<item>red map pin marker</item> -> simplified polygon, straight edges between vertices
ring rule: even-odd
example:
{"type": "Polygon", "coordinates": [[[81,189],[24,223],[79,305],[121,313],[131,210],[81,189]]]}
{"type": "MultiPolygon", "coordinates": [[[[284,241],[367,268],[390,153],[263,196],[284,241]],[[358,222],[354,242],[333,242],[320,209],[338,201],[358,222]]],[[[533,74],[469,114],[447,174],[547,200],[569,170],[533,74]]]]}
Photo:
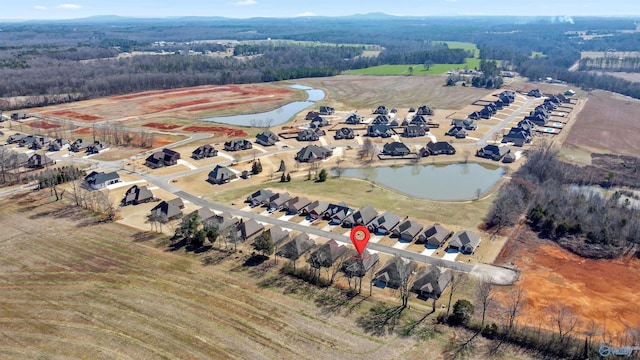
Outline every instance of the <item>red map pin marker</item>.
{"type": "Polygon", "coordinates": [[[368,229],[364,226],[359,225],[354,227],[351,231],[350,238],[359,255],[362,256],[362,254],[365,249],[370,238],[370,233],[368,229]]]}

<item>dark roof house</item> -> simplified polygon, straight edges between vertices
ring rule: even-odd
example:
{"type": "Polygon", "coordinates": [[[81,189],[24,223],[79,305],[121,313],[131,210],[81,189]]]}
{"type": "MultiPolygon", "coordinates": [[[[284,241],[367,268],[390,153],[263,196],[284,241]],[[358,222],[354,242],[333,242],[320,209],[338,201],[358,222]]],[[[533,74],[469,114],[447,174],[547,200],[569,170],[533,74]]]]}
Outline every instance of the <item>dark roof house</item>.
{"type": "Polygon", "coordinates": [[[434,110],[424,104],[417,109],[416,115],[421,115],[432,116],[434,112],[432,111],[434,110]]]}
{"type": "Polygon", "coordinates": [[[400,287],[402,280],[401,275],[398,268],[400,261],[404,261],[409,266],[409,270],[415,271],[416,266],[414,262],[409,262],[409,260],[395,257],[389,260],[385,264],[379,271],[377,271],[374,277],[373,282],[377,287],[383,288],[388,287],[396,289],[396,288],[400,287]]]}
{"type": "Polygon", "coordinates": [[[305,233],[300,233],[300,234],[282,246],[280,248],[276,253],[276,255],[286,258],[292,261],[296,261],[300,256],[311,249],[315,245],[315,241],[309,238],[309,236],[305,233]]]}
{"type": "Polygon", "coordinates": [[[404,128],[403,136],[408,138],[412,138],[416,137],[425,136],[428,131],[426,127],[415,125],[409,125],[404,128]]]}
{"type": "Polygon", "coordinates": [[[265,189],[261,189],[248,196],[246,200],[247,203],[251,204],[251,206],[257,206],[261,204],[275,194],[271,190],[265,189]]]}
{"type": "Polygon", "coordinates": [[[285,193],[278,193],[276,198],[272,198],[268,205],[268,209],[271,210],[278,210],[282,208],[291,200],[291,195],[287,192],[283,192],[285,193]]]}
{"type": "Polygon", "coordinates": [[[238,234],[240,238],[244,241],[250,240],[255,236],[264,230],[264,226],[253,219],[249,219],[249,220],[242,222],[238,225],[238,234]]]}
{"type": "Polygon", "coordinates": [[[148,202],[154,199],[153,193],[145,186],[134,185],[127,190],[124,197],[122,201],[122,205],[124,206],[132,204],[135,205],[148,202]]]}
{"type": "Polygon", "coordinates": [[[59,138],[49,142],[49,146],[48,151],[59,151],[65,147],[69,147],[69,143],[68,141],[64,139],[59,138]]]}
{"type": "Polygon", "coordinates": [[[86,153],[91,154],[97,154],[100,152],[109,148],[109,145],[100,141],[95,141],[86,148],[86,153]]]}
{"type": "Polygon", "coordinates": [[[362,122],[362,116],[356,113],[352,113],[346,118],[345,123],[354,125],[359,124],[362,122]]]}
{"type": "MultiPolygon", "coordinates": [[[[173,200],[171,201],[163,201],[157,205],[153,209],[152,207],[151,213],[157,216],[162,216],[169,220],[177,219],[183,216],[182,210],[178,202],[173,200]]],[[[180,204],[182,201],[180,199],[180,204]]]]}
{"type": "Polygon", "coordinates": [[[230,182],[232,180],[237,178],[236,173],[229,169],[225,167],[220,165],[216,165],[214,169],[208,173],[208,181],[213,184],[222,184],[230,182]]]}
{"type": "Polygon", "coordinates": [[[402,219],[401,217],[397,215],[390,212],[385,212],[377,217],[367,225],[369,230],[374,233],[385,234],[389,233],[399,224],[402,219]]]}
{"type": "Polygon", "coordinates": [[[443,226],[437,223],[429,227],[419,234],[418,238],[415,243],[424,243],[428,247],[436,248],[440,246],[454,233],[443,226]]]}
{"type": "Polygon", "coordinates": [[[309,199],[305,197],[301,197],[295,196],[297,197],[291,198],[287,204],[287,213],[292,214],[296,214],[303,210],[303,209],[311,203],[310,199],[309,199]]]}
{"type": "Polygon", "coordinates": [[[70,150],[73,152],[79,152],[86,149],[90,144],[90,142],[83,139],[77,139],[72,143],[70,145],[70,150]]]}
{"type": "Polygon", "coordinates": [[[170,149],[165,148],[160,151],[154,152],[151,156],[147,157],[146,162],[145,160],[145,165],[153,169],[165,166],[170,166],[175,165],[180,158],[180,153],[170,149]]]}
{"type": "Polygon", "coordinates": [[[335,109],[333,107],[327,106],[320,106],[319,110],[319,114],[322,115],[331,115],[335,113],[335,109]]]}
{"type": "Polygon", "coordinates": [[[410,153],[410,149],[403,143],[401,142],[392,142],[384,145],[383,148],[382,152],[384,155],[395,156],[400,156],[404,157],[410,153]]]}
{"type": "Polygon", "coordinates": [[[319,247],[313,252],[310,255],[307,261],[311,267],[318,269],[319,268],[328,268],[332,266],[334,262],[347,252],[347,247],[343,245],[339,245],[334,239],[331,239],[319,247]]]}
{"type": "Polygon", "coordinates": [[[208,144],[197,147],[192,153],[192,158],[198,160],[200,159],[214,157],[218,155],[218,150],[213,147],[212,145],[208,144]]]}
{"type": "Polygon", "coordinates": [[[423,228],[422,224],[415,221],[407,218],[398,224],[399,225],[392,230],[393,235],[394,235],[400,239],[405,241],[410,242],[418,235],[423,228]]]}
{"type": "Polygon", "coordinates": [[[455,149],[450,143],[441,141],[433,143],[435,142],[430,141],[426,146],[427,150],[429,151],[430,155],[438,155],[442,154],[451,155],[455,154],[455,149]]]}
{"type": "Polygon", "coordinates": [[[371,125],[367,127],[367,136],[372,137],[379,137],[386,138],[390,137],[395,134],[395,133],[389,125],[379,124],[375,124],[377,125],[371,125]]]}
{"type": "Polygon", "coordinates": [[[275,145],[275,144],[279,139],[277,135],[270,131],[266,131],[259,133],[256,137],[256,143],[257,143],[263,146],[270,146],[275,145]]]}
{"type": "Polygon", "coordinates": [[[224,150],[229,151],[239,151],[243,150],[252,149],[252,144],[249,140],[243,139],[234,139],[228,141],[224,143],[224,150]]]}
{"type": "Polygon", "coordinates": [[[343,127],[335,132],[334,139],[338,140],[343,139],[354,139],[355,135],[353,129],[345,127],[343,127]]]}
{"type": "Polygon", "coordinates": [[[326,211],[324,212],[323,217],[325,220],[329,220],[331,224],[335,225],[339,224],[349,215],[354,211],[350,208],[343,202],[336,204],[330,204],[326,211]]]}
{"type": "Polygon", "coordinates": [[[297,154],[295,158],[297,161],[304,162],[311,162],[325,159],[329,157],[333,154],[333,151],[325,146],[310,145],[302,148],[297,154]]]}
{"type": "Polygon", "coordinates": [[[510,152],[509,148],[505,146],[499,146],[490,144],[485,146],[477,151],[477,156],[491,159],[497,161],[503,158],[506,154],[510,152]]]}
{"type": "Polygon", "coordinates": [[[365,276],[368,271],[377,263],[379,262],[379,255],[376,253],[372,254],[365,250],[362,254],[362,256],[358,256],[350,257],[345,260],[342,265],[342,270],[345,275],[349,278],[357,277],[361,278],[365,276]]]}
{"type": "Polygon", "coordinates": [[[363,207],[357,211],[349,215],[343,220],[342,225],[344,227],[353,227],[357,225],[362,225],[366,226],[367,225],[376,218],[378,214],[376,210],[368,205],[363,207]]]}
{"type": "Polygon", "coordinates": [[[55,161],[50,158],[44,154],[40,154],[36,153],[32,155],[31,155],[27,161],[27,167],[30,168],[43,168],[43,167],[55,164],[55,161]]]}
{"type": "Polygon", "coordinates": [[[313,219],[320,218],[329,207],[329,203],[325,201],[321,200],[317,200],[312,202],[308,205],[302,210],[302,214],[308,216],[313,219]]]}
{"type": "Polygon", "coordinates": [[[426,300],[427,299],[439,299],[446,288],[448,287],[452,280],[452,272],[448,270],[441,271],[437,266],[428,266],[425,270],[414,282],[412,286],[411,291],[418,294],[418,298],[426,300]]]}
{"type": "Polygon", "coordinates": [[[324,131],[319,129],[315,130],[309,129],[304,129],[299,132],[298,131],[297,140],[300,141],[315,141],[319,140],[319,137],[324,135],[324,131]]]}
{"type": "Polygon", "coordinates": [[[481,240],[478,234],[467,230],[463,230],[458,232],[453,236],[449,242],[448,248],[451,249],[457,250],[463,253],[472,254],[479,245],[481,240]]]}

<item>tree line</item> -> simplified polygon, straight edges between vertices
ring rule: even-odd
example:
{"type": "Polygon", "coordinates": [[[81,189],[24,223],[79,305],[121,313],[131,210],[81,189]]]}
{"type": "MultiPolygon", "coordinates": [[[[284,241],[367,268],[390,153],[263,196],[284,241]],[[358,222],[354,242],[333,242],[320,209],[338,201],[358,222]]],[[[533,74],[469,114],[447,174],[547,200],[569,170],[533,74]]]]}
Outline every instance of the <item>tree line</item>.
{"type": "MultiPolygon", "coordinates": [[[[627,252],[634,251],[640,243],[640,210],[627,202],[621,201],[621,195],[618,191],[608,198],[598,192],[590,192],[579,187],[572,182],[582,170],[559,161],[557,151],[543,145],[528,152],[526,164],[519,169],[508,183],[502,186],[486,218],[486,226],[497,231],[504,227],[515,225],[524,214],[528,226],[542,236],[553,240],[572,251],[582,256],[596,258],[613,258],[627,252]]],[[[614,175],[607,175],[611,181],[614,175]]]]}

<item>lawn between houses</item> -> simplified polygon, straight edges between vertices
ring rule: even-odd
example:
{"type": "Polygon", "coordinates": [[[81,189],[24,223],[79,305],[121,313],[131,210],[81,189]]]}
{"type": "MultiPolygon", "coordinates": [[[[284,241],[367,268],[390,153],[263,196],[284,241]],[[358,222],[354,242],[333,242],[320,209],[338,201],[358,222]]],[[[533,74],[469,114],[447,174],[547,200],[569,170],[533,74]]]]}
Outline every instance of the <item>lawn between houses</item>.
{"type": "MultiPolygon", "coordinates": [[[[342,359],[373,358],[441,358],[452,332],[450,328],[440,326],[440,332],[430,332],[429,319],[415,329],[417,338],[430,339],[416,345],[416,338],[397,335],[428,313],[428,305],[412,299],[392,334],[373,336],[358,326],[359,319],[368,319],[370,308],[381,302],[362,296],[346,302],[334,288],[318,288],[278,273],[269,262],[257,268],[242,265],[248,257],[247,252],[230,254],[215,249],[199,254],[182,251],[169,251],[167,237],[114,223],[101,222],[100,217],[73,206],[70,200],[53,201],[48,192],[42,191],[13,197],[0,203],[0,280],[3,290],[0,305],[0,346],[4,355],[13,358],[40,358],[51,357],[82,358],[90,354],[97,359],[146,358],[306,358],[333,357],[342,359]]],[[[486,359],[486,340],[479,338],[479,345],[471,359],[486,359]]],[[[506,347],[505,358],[529,358],[514,353],[506,347]]],[[[455,330],[461,338],[471,336],[463,330],[455,330]]],[[[390,297],[387,306],[395,307],[397,299],[390,297]]]]}

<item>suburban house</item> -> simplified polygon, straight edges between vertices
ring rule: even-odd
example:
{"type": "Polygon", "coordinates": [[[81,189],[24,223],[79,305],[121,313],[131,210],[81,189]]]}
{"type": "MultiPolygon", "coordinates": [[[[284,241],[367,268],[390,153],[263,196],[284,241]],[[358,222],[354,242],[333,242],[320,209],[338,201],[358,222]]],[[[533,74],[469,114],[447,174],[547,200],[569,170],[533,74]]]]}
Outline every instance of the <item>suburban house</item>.
{"type": "Polygon", "coordinates": [[[377,217],[367,225],[368,228],[371,232],[381,234],[388,234],[399,224],[402,219],[401,217],[397,215],[390,212],[385,212],[377,217]]]}
{"type": "Polygon", "coordinates": [[[504,103],[506,99],[507,101],[505,102],[509,104],[515,101],[515,92],[511,90],[505,90],[498,95],[500,99],[501,99],[504,103]]]}
{"type": "Polygon", "coordinates": [[[423,228],[422,224],[415,221],[407,218],[401,222],[392,230],[392,234],[401,240],[405,241],[410,242],[420,233],[423,228]]]}
{"type": "Polygon", "coordinates": [[[90,142],[83,139],[76,139],[72,144],[71,142],[69,149],[73,152],[79,152],[85,150],[91,144],[90,142]]]}
{"type": "Polygon", "coordinates": [[[320,106],[319,111],[319,115],[332,115],[335,113],[335,109],[333,107],[327,106],[320,106]]]}
{"type": "Polygon", "coordinates": [[[41,154],[35,153],[28,158],[27,163],[27,167],[30,168],[43,168],[43,167],[55,164],[55,161],[50,158],[44,154],[41,154]]]}
{"type": "Polygon", "coordinates": [[[216,165],[213,170],[209,172],[208,177],[208,181],[213,184],[222,184],[230,182],[232,180],[237,178],[237,174],[231,170],[225,167],[220,165],[216,165]]]}
{"type": "Polygon", "coordinates": [[[509,148],[505,146],[501,146],[489,144],[485,146],[477,151],[477,156],[491,159],[497,161],[501,160],[506,154],[510,152],[509,148]]]}
{"type": "Polygon", "coordinates": [[[271,190],[266,189],[262,189],[255,192],[248,197],[247,196],[246,202],[250,204],[253,207],[260,205],[274,194],[271,190]]]}
{"type": "Polygon", "coordinates": [[[476,120],[481,118],[480,112],[476,111],[477,112],[473,112],[468,115],[467,118],[472,120],[476,120]]]}
{"type": "Polygon", "coordinates": [[[34,135],[26,135],[19,140],[18,144],[21,148],[22,147],[30,148],[32,144],[38,137],[34,135]]]}
{"type": "Polygon", "coordinates": [[[259,133],[256,137],[256,143],[257,143],[263,146],[270,146],[275,145],[275,144],[279,139],[277,135],[270,131],[266,131],[259,133]]]}
{"type": "Polygon", "coordinates": [[[302,214],[307,216],[312,219],[316,219],[322,216],[329,206],[328,202],[321,200],[317,200],[312,202],[302,210],[302,214]]]}
{"type": "Polygon", "coordinates": [[[353,209],[349,208],[344,202],[341,202],[337,204],[330,204],[327,210],[323,213],[323,218],[330,221],[330,224],[336,225],[341,223],[345,218],[353,212],[353,209]]]}
{"type": "Polygon", "coordinates": [[[300,141],[315,141],[319,140],[319,137],[325,135],[325,131],[317,129],[316,130],[308,129],[304,129],[297,133],[297,140],[300,141]]]}
{"type": "Polygon", "coordinates": [[[373,112],[373,114],[377,114],[386,115],[389,113],[389,109],[386,106],[382,105],[380,106],[378,106],[373,112]]]}
{"type": "Polygon", "coordinates": [[[86,153],[91,154],[97,154],[102,151],[109,149],[109,145],[100,141],[94,141],[93,143],[86,147],[86,153]]]}
{"type": "Polygon", "coordinates": [[[283,229],[279,226],[275,225],[270,228],[264,231],[269,234],[274,245],[276,245],[285,241],[289,239],[290,235],[289,231],[283,229]]]}
{"type": "Polygon", "coordinates": [[[19,113],[12,113],[11,118],[13,120],[17,120],[26,119],[30,117],[29,114],[25,113],[21,113],[17,112],[19,113]]]}
{"type": "Polygon", "coordinates": [[[542,92],[538,89],[532,89],[534,90],[530,90],[527,94],[528,96],[537,97],[541,97],[543,96],[542,92]]]}
{"type": "Polygon", "coordinates": [[[310,255],[307,261],[311,267],[316,269],[323,268],[327,268],[331,267],[334,263],[336,261],[348,251],[347,247],[343,245],[339,245],[334,239],[331,239],[319,247],[313,252],[310,255]]]}
{"type": "Polygon", "coordinates": [[[445,135],[452,136],[454,136],[456,138],[466,138],[467,134],[467,133],[464,127],[458,126],[453,126],[450,130],[449,129],[445,135]]]}
{"type": "Polygon", "coordinates": [[[504,135],[502,139],[502,143],[512,143],[516,146],[522,147],[526,144],[531,142],[533,137],[532,131],[526,129],[521,127],[514,127],[510,129],[509,133],[504,135]]]}
{"type": "Polygon", "coordinates": [[[48,151],[59,151],[65,148],[69,148],[69,142],[66,140],[59,138],[49,142],[48,151]]]}
{"type": "Polygon", "coordinates": [[[376,272],[373,281],[374,285],[378,287],[383,288],[388,287],[396,289],[400,287],[402,279],[398,267],[398,261],[404,261],[408,263],[410,268],[411,272],[415,271],[416,266],[414,262],[410,262],[406,259],[393,258],[389,260],[385,264],[380,270],[376,272]]]}
{"type": "Polygon", "coordinates": [[[511,152],[510,152],[504,156],[502,162],[505,163],[512,163],[516,161],[517,159],[515,153],[511,152]]]}
{"type": "Polygon", "coordinates": [[[310,238],[306,233],[300,233],[300,234],[282,246],[280,248],[276,253],[276,255],[281,257],[286,258],[294,262],[303,254],[311,249],[315,245],[315,241],[310,238]]]}
{"type": "Polygon", "coordinates": [[[165,148],[160,151],[155,152],[151,155],[145,160],[145,165],[150,168],[154,169],[166,166],[170,166],[175,165],[180,158],[180,153],[177,152],[170,149],[165,148]]]}
{"type": "Polygon", "coordinates": [[[345,123],[345,124],[349,124],[356,125],[362,123],[362,116],[356,113],[352,113],[346,118],[345,123]]]}
{"type": "Polygon", "coordinates": [[[383,146],[382,154],[392,156],[400,156],[404,157],[410,153],[410,150],[404,143],[400,142],[390,142],[392,143],[388,143],[383,146]]]}
{"type": "Polygon", "coordinates": [[[157,217],[164,217],[168,220],[172,220],[180,218],[183,216],[182,209],[184,208],[184,204],[180,198],[176,198],[169,201],[163,201],[151,209],[151,214],[157,217]]]}
{"type": "Polygon", "coordinates": [[[119,176],[116,172],[112,172],[108,173],[92,171],[89,175],[87,175],[84,179],[85,184],[89,186],[92,189],[97,190],[105,188],[110,185],[120,182],[119,176]]]}
{"type": "Polygon", "coordinates": [[[270,201],[267,206],[269,210],[278,210],[282,208],[291,200],[291,195],[287,192],[283,192],[285,193],[277,193],[275,198],[271,198],[270,201]]]}
{"type": "Polygon", "coordinates": [[[325,159],[331,156],[333,152],[330,148],[323,146],[314,145],[310,145],[302,148],[296,155],[295,159],[300,162],[311,162],[325,159]]]}
{"type": "Polygon", "coordinates": [[[243,139],[234,139],[228,141],[224,143],[224,150],[227,151],[238,151],[243,150],[252,149],[252,144],[249,140],[243,139]]]}
{"type": "Polygon", "coordinates": [[[453,236],[449,242],[448,249],[459,250],[461,253],[472,254],[479,245],[481,240],[478,234],[475,233],[468,230],[464,230],[458,232],[453,236]]]}
{"type": "Polygon", "coordinates": [[[377,115],[372,122],[372,124],[379,124],[388,125],[390,121],[389,116],[387,115],[377,115]]]}
{"type": "Polygon", "coordinates": [[[290,214],[296,214],[300,212],[307,206],[311,203],[310,199],[303,197],[296,196],[288,201],[287,205],[287,213],[290,214]]]}
{"type": "Polygon", "coordinates": [[[418,238],[416,241],[417,244],[424,243],[426,247],[436,248],[440,246],[454,233],[443,226],[437,223],[429,227],[419,234],[418,238]]]}
{"type": "Polygon", "coordinates": [[[148,202],[154,200],[153,193],[145,186],[132,185],[126,192],[124,197],[122,201],[123,206],[131,205],[135,205],[148,202]]]}
{"type": "Polygon", "coordinates": [[[200,146],[193,151],[191,157],[194,159],[198,160],[200,159],[214,157],[218,155],[218,150],[215,149],[212,145],[208,144],[200,146]]]}
{"type": "Polygon", "coordinates": [[[426,145],[427,150],[428,150],[430,155],[438,155],[442,154],[451,155],[455,154],[455,149],[450,143],[441,141],[435,143],[431,141],[426,145]]]}
{"type": "Polygon", "coordinates": [[[26,137],[28,135],[18,133],[14,133],[16,134],[10,135],[7,139],[7,143],[10,144],[19,143],[22,139],[26,137]]]}
{"type": "Polygon", "coordinates": [[[50,143],[50,140],[47,138],[39,136],[34,136],[33,141],[29,144],[29,148],[33,150],[38,150],[42,149],[50,143]]]}
{"type": "Polygon", "coordinates": [[[462,127],[467,130],[475,130],[477,129],[477,125],[474,120],[470,119],[461,120],[457,119],[455,119],[451,121],[451,125],[454,126],[458,127],[462,127]]]}
{"type": "Polygon", "coordinates": [[[237,228],[238,224],[240,223],[240,219],[237,218],[228,213],[223,213],[221,214],[212,216],[203,223],[209,226],[213,226],[217,227],[219,232],[221,233],[231,228],[237,228]]]}
{"type": "Polygon", "coordinates": [[[434,114],[433,109],[425,105],[421,105],[417,110],[416,115],[420,115],[431,116],[434,114]]]}
{"type": "Polygon", "coordinates": [[[379,261],[379,255],[376,253],[372,254],[365,250],[360,257],[350,257],[345,260],[342,265],[342,270],[345,275],[349,278],[357,277],[360,278],[364,277],[369,270],[379,261]]]}
{"type": "Polygon", "coordinates": [[[191,216],[197,214],[199,218],[200,221],[204,224],[206,224],[210,222],[212,218],[217,215],[212,211],[212,210],[207,207],[201,207],[201,208],[194,211],[187,216],[191,216]]]}
{"type": "Polygon", "coordinates": [[[311,120],[311,124],[312,128],[317,128],[327,126],[331,125],[330,124],[330,122],[326,119],[321,116],[318,116],[311,120]]]}
{"type": "Polygon", "coordinates": [[[404,128],[403,136],[409,138],[424,136],[426,135],[428,131],[426,127],[415,125],[409,125],[404,128]]]}
{"type": "Polygon", "coordinates": [[[448,270],[441,271],[437,266],[428,266],[425,270],[414,282],[412,286],[411,291],[418,294],[418,298],[423,300],[430,299],[439,299],[444,291],[449,285],[453,279],[452,272],[448,270]]]}
{"type": "Polygon", "coordinates": [[[335,132],[334,139],[338,140],[343,139],[354,139],[355,135],[353,129],[345,127],[343,127],[335,132]]]}
{"type": "Polygon", "coordinates": [[[349,215],[343,220],[342,225],[344,227],[353,227],[358,225],[362,225],[366,226],[367,225],[376,218],[378,214],[376,210],[368,205],[363,207],[357,211],[349,215]]]}
{"type": "Polygon", "coordinates": [[[311,120],[320,115],[320,113],[315,111],[310,111],[306,114],[305,119],[306,120],[311,120]]]}
{"type": "Polygon", "coordinates": [[[395,133],[389,125],[379,124],[375,124],[377,125],[369,125],[367,128],[367,136],[372,137],[379,137],[386,138],[390,137],[395,134],[395,133]]]}
{"type": "Polygon", "coordinates": [[[253,219],[248,220],[240,223],[237,228],[238,230],[238,236],[243,240],[241,241],[246,241],[250,240],[264,230],[264,226],[253,219]]]}

